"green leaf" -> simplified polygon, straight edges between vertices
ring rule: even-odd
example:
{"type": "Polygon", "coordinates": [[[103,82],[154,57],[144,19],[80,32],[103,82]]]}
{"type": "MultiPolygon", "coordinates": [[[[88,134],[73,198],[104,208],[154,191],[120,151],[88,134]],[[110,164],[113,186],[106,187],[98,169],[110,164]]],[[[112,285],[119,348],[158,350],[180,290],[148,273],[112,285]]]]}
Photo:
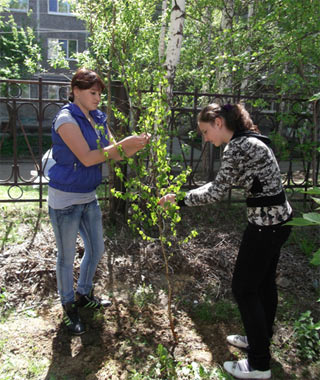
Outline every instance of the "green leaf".
{"type": "Polygon", "coordinates": [[[314,203],[320,204],[320,199],[319,198],[311,197],[313,200],[314,201],[316,202],[314,203]]]}
{"type": "Polygon", "coordinates": [[[303,214],[303,218],[313,223],[318,224],[320,225],[320,214],[318,213],[317,213],[311,212],[313,213],[309,213],[303,214]]]}
{"type": "Polygon", "coordinates": [[[303,218],[293,218],[292,220],[286,223],[285,224],[285,225],[298,226],[311,226],[316,224],[314,223],[309,221],[303,218]]]}
{"type": "Polygon", "coordinates": [[[318,93],[313,95],[310,99],[310,101],[315,101],[320,100],[320,92],[318,93]]]}
{"type": "Polygon", "coordinates": [[[306,190],[308,191],[303,191],[303,193],[314,195],[319,195],[320,197],[320,187],[315,187],[311,189],[306,190]]]}
{"type": "Polygon", "coordinates": [[[309,262],[313,265],[318,266],[320,265],[320,249],[318,249],[314,254],[312,260],[309,262]]]}

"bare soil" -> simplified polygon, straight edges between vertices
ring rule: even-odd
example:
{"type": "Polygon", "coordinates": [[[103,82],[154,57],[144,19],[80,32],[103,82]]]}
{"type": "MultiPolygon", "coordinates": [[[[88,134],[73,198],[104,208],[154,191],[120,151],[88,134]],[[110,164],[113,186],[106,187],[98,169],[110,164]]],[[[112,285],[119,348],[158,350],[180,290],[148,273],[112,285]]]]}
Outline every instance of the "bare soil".
{"type": "MultiPolygon", "coordinates": [[[[0,367],[8,366],[9,379],[120,380],[127,379],[135,371],[146,374],[159,344],[167,348],[174,359],[186,365],[195,361],[207,368],[219,367],[227,360],[235,360],[246,355],[226,343],[226,335],[244,332],[231,293],[231,278],[241,236],[246,220],[244,207],[240,205],[230,206],[223,204],[213,207],[185,209],[181,210],[182,220],[178,229],[178,238],[184,238],[192,228],[197,228],[198,236],[188,243],[182,244],[175,242],[170,250],[169,265],[173,291],[173,313],[179,342],[175,346],[169,324],[167,310],[168,303],[167,286],[162,255],[158,241],[151,243],[133,237],[121,219],[114,225],[105,218],[106,234],[106,252],[97,270],[95,281],[95,294],[112,298],[113,303],[111,307],[100,312],[80,310],[89,331],[80,337],[71,336],[61,322],[62,312],[56,291],[55,262],[56,251],[54,237],[46,212],[42,213],[34,223],[22,223],[17,227],[19,235],[23,238],[21,243],[12,245],[3,244],[1,253],[0,282],[5,301],[0,304],[3,321],[0,325],[0,367]],[[30,369],[30,362],[35,363],[43,369],[37,374],[30,369]]],[[[315,287],[320,273],[308,263],[308,259],[299,248],[296,235],[292,236],[283,249],[278,269],[279,307],[272,350],[272,364],[273,379],[295,379],[308,380],[320,378],[320,362],[301,361],[293,337],[293,323],[303,311],[310,310],[316,322],[320,319],[320,311],[316,301],[319,297],[315,287]]],[[[79,238],[75,266],[75,282],[84,248],[79,238]]],[[[2,214],[3,220],[7,223],[6,216],[2,214]]]]}

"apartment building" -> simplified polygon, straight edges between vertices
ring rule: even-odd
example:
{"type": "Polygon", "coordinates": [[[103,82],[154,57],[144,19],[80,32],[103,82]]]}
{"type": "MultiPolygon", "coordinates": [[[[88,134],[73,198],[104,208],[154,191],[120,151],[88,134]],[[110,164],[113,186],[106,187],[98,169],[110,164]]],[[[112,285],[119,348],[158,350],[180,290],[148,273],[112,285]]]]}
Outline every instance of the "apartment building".
{"type": "Polygon", "coordinates": [[[60,82],[69,82],[77,67],[73,54],[84,51],[87,47],[87,32],[83,22],[75,17],[67,0],[10,0],[8,9],[3,13],[4,17],[13,16],[18,26],[31,26],[42,48],[42,60],[41,64],[43,71],[34,74],[32,79],[38,82],[40,77],[42,82],[27,83],[11,84],[7,87],[0,86],[0,134],[13,128],[8,128],[9,123],[16,126],[20,134],[22,125],[28,133],[37,132],[41,117],[44,130],[48,131],[53,117],[57,110],[57,105],[67,100],[69,92],[69,86],[65,86],[60,82]],[[60,46],[69,64],[69,69],[54,69],[48,62],[57,52],[57,44],[60,46]],[[39,101],[40,95],[42,100],[41,107],[39,101]]]}
{"type": "MultiPolygon", "coordinates": [[[[87,36],[88,34],[82,21],[77,19],[71,10],[70,3],[66,0],[10,0],[8,13],[12,14],[15,20],[19,26],[28,25],[32,27],[42,47],[42,66],[46,71],[40,74],[42,78],[48,80],[64,80],[69,79],[76,68],[75,61],[73,57],[73,53],[85,51],[87,44],[87,36]],[[48,64],[48,60],[54,57],[57,52],[56,46],[60,44],[71,69],[54,69],[48,64]]],[[[36,73],[34,77],[39,77],[40,73],[36,73]]]]}

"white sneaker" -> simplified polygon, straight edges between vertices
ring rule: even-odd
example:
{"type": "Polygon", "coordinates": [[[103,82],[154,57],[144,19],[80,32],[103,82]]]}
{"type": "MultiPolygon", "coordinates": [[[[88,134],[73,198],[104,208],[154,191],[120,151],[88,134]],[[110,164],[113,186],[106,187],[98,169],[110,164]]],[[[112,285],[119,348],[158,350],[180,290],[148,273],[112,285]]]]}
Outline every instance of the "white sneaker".
{"type": "Polygon", "coordinates": [[[235,335],[230,335],[226,337],[228,338],[227,339],[228,343],[236,347],[241,348],[247,349],[249,346],[247,338],[247,336],[235,335]]]}
{"type": "Polygon", "coordinates": [[[242,359],[242,360],[235,362],[229,361],[224,363],[224,369],[233,376],[237,379],[243,379],[252,380],[250,379],[256,380],[260,380],[271,379],[271,370],[261,371],[250,368],[249,364],[247,359],[242,359]]]}

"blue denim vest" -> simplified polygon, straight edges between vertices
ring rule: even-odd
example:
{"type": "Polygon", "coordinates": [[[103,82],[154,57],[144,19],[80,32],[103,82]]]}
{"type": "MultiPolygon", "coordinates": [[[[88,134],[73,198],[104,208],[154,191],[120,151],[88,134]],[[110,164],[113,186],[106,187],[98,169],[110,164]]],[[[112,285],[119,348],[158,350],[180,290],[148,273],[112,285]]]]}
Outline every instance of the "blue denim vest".
{"type": "MultiPolygon", "coordinates": [[[[53,157],[56,162],[50,169],[48,174],[50,178],[49,185],[54,188],[66,192],[85,193],[93,191],[100,184],[102,179],[101,164],[93,165],[89,167],[84,166],[72,152],[64,142],[58,133],[55,131],[54,126],[58,113],[53,121],[52,128],[52,149],[53,157]]],[[[106,114],[98,110],[90,111],[90,115],[99,129],[95,131],[79,107],[73,103],[69,103],[61,109],[68,109],[73,117],[77,122],[85,139],[92,150],[104,147],[109,145],[106,118],[106,114]],[[99,147],[97,141],[99,141],[99,147]]]]}

